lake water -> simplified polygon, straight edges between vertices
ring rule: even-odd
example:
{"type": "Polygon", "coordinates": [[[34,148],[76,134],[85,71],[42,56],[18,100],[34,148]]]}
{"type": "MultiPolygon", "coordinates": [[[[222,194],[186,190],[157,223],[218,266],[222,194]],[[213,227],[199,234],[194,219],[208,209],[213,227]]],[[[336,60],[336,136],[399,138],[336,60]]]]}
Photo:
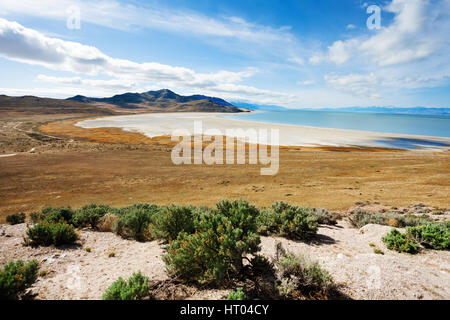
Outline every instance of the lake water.
{"type": "MultiPolygon", "coordinates": [[[[450,137],[450,116],[393,114],[369,113],[336,112],[322,111],[285,110],[287,111],[266,111],[251,113],[243,113],[224,116],[228,118],[259,122],[289,124],[295,125],[330,128],[360,130],[378,132],[443,137],[450,137]]],[[[437,147],[448,146],[448,143],[443,143],[421,139],[393,138],[394,139],[379,140],[375,143],[380,146],[409,149],[414,149],[418,146],[437,147]]]]}
{"type": "Polygon", "coordinates": [[[82,121],[76,124],[85,128],[116,127],[127,130],[140,132],[150,137],[169,135],[178,130],[182,129],[190,132],[193,130],[195,121],[201,121],[204,129],[218,129],[223,132],[227,129],[266,129],[277,127],[280,131],[280,144],[288,146],[315,146],[319,145],[336,146],[373,146],[393,148],[410,149],[446,150],[450,148],[450,117],[444,116],[395,115],[385,114],[328,112],[318,111],[272,111],[266,112],[231,114],[197,113],[161,113],[106,117],[82,121]],[[235,120],[248,120],[243,122],[235,120]]]}
{"type": "Polygon", "coordinates": [[[244,120],[262,122],[288,124],[307,126],[344,129],[406,134],[442,137],[450,137],[450,116],[436,116],[392,114],[339,112],[313,111],[292,110],[294,111],[268,111],[252,113],[240,113],[224,117],[244,120]]]}

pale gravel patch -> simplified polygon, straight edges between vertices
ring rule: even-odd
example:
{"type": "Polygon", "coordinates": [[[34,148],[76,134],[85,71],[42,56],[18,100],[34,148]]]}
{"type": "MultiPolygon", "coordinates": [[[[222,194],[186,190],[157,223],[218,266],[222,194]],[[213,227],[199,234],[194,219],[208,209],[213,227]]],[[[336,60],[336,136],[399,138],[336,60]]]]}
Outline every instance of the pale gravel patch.
{"type": "Polygon", "coordinates": [[[40,261],[40,271],[49,270],[49,275],[40,278],[33,287],[33,292],[38,294],[37,299],[100,299],[105,290],[116,280],[120,277],[127,279],[135,272],[140,271],[152,280],[163,280],[167,279],[164,262],[162,261],[163,249],[156,241],[142,243],[130,240],[126,240],[110,232],[97,232],[85,231],[79,232],[81,246],[63,249],[48,247],[41,247],[35,248],[23,246],[23,236],[26,230],[26,224],[10,226],[0,225],[0,266],[11,260],[21,259],[27,261],[34,259],[40,261]],[[115,253],[115,257],[108,257],[111,252],[115,253]],[[91,248],[91,252],[87,252],[85,248],[91,248]]]}
{"type": "Polygon", "coordinates": [[[286,250],[299,254],[304,254],[317,261],[331,274],[337,283],[344,285],[342,291],[353,299],[443,299],[448,300],[450,296],[450,251],[444,251],[424,250],[416,255],[398,253],[387,249],[381,240],[393,227],[377,225],[367,225],[360,229],[353,229],[345,222],[341,222],[336,226],[319,227],[319,235],[328,237],[326,241],[314,244],[292,241],[282,238],[262,237],[262,254],[270,258],[274,257],[276,243],[281,242],[286,250]],[[382,249],[384,255],[374,253],[374,248],[382,249]],[[376,247],[368,246],[372,242],[376,247]]]}

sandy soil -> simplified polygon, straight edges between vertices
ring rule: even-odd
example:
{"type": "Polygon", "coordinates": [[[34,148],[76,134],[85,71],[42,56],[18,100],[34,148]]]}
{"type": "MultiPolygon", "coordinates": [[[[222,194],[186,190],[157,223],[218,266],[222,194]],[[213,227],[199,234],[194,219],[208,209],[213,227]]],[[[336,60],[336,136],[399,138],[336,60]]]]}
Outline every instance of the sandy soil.
{"type": "MultiPolygon", "coordinates": [[[[309,244],[287,240],[283,238],[262,237],[262,254],[273,259],[275,244],[280,241],[286,249],[296,254],[304,254],[317,261],[330,272],[336,282],[342,286],[341,291],[353,299],[450,299],[450,252],[426,250],[417,255],[402,254],[387,250],[381,241],[381,237],[389,231],[391,227],[375,225],[367,225],[359,230],[351,228],[344,220],[336,226],[320,227],[317,239],[309,244]],[[375,244],[384,254],[375,254],[369,243],[375,244]]],[[[79,245],[64,249],[24,247],[22,237],[26,230],[26,224],[12,226],[0,225],[0,266],[11,260],[21,259],[26,260],[37,259],[40,263],[40,271],[47,271],[46,275],[40,277],[31,290],[37,295],[36,299],[100,299],[102,294],[109,285],[119,277],[127,278],[134,272],[140,270],[152,280],[162,280],[167,279],[163,260],[164,248],[156,242],[141,243],[122,239],[114,234],[88,231],[81,231],[79,245]],[[114,251],[115,257],[108,257],[114,251]],[[92,252],[87,252],[85,248],[90,248],[92,252]]],[[[223,299],[230,290],[210,290],[200,291],[190,288],[185,299],[223,299]]]]}

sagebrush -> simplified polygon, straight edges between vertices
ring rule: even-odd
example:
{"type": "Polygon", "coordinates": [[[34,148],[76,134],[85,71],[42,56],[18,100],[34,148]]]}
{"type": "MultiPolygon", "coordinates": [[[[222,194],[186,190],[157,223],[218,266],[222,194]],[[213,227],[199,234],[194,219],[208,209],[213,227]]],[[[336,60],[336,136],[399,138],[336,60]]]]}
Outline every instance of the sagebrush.
{"type": "Polygon", "coordinates": [[[16,262],[12,261],[5,265],[3,269],[0,272],[0,300],[12,300],[19,299],[32,284],[37,280],[38,274],[38,263],[35,259],[25,264],[21,259],[16,262]]]}
{"type": "Polygon", "coordinates": [[[149,297],[150,293],[149,278],[141,274],[140,270],[139,272],[133,274],[127,281],[122,278],[121,277],[112,284],[105,292],[102,297],[103,300],[140,300],[144,298],[149,297]]]}

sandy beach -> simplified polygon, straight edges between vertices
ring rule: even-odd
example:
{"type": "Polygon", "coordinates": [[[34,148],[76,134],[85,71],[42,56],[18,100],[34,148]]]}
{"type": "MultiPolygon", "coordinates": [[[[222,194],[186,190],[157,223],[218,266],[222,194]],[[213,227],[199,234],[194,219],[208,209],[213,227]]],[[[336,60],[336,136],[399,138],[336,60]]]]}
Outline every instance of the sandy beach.
{"type": "Polygon", "coordinates": [[[262,130],[279,129],[280,146],[309,146],[313,147],[322,146],[352,147],[356,146],[365,147],[378,147],[398,141],[404,141],[413,140],[416,148],[423,150],[442,151],[450,149],[450,138],[375,132],[303,126],[283,124],[265,123],[225,118],[227,114],[197,113],[154,113],[147,114],[105,117],[77,122],[77,126],[88,129],[101,128],[121,128],[128,131],[141,133],[150,138],[170,135],[176,130],[185,130],[194,133],[194,124],[197,120],[202,122],[203,131],[214,129],[219,130],[225,134],[227,129],[262,130]]]}

